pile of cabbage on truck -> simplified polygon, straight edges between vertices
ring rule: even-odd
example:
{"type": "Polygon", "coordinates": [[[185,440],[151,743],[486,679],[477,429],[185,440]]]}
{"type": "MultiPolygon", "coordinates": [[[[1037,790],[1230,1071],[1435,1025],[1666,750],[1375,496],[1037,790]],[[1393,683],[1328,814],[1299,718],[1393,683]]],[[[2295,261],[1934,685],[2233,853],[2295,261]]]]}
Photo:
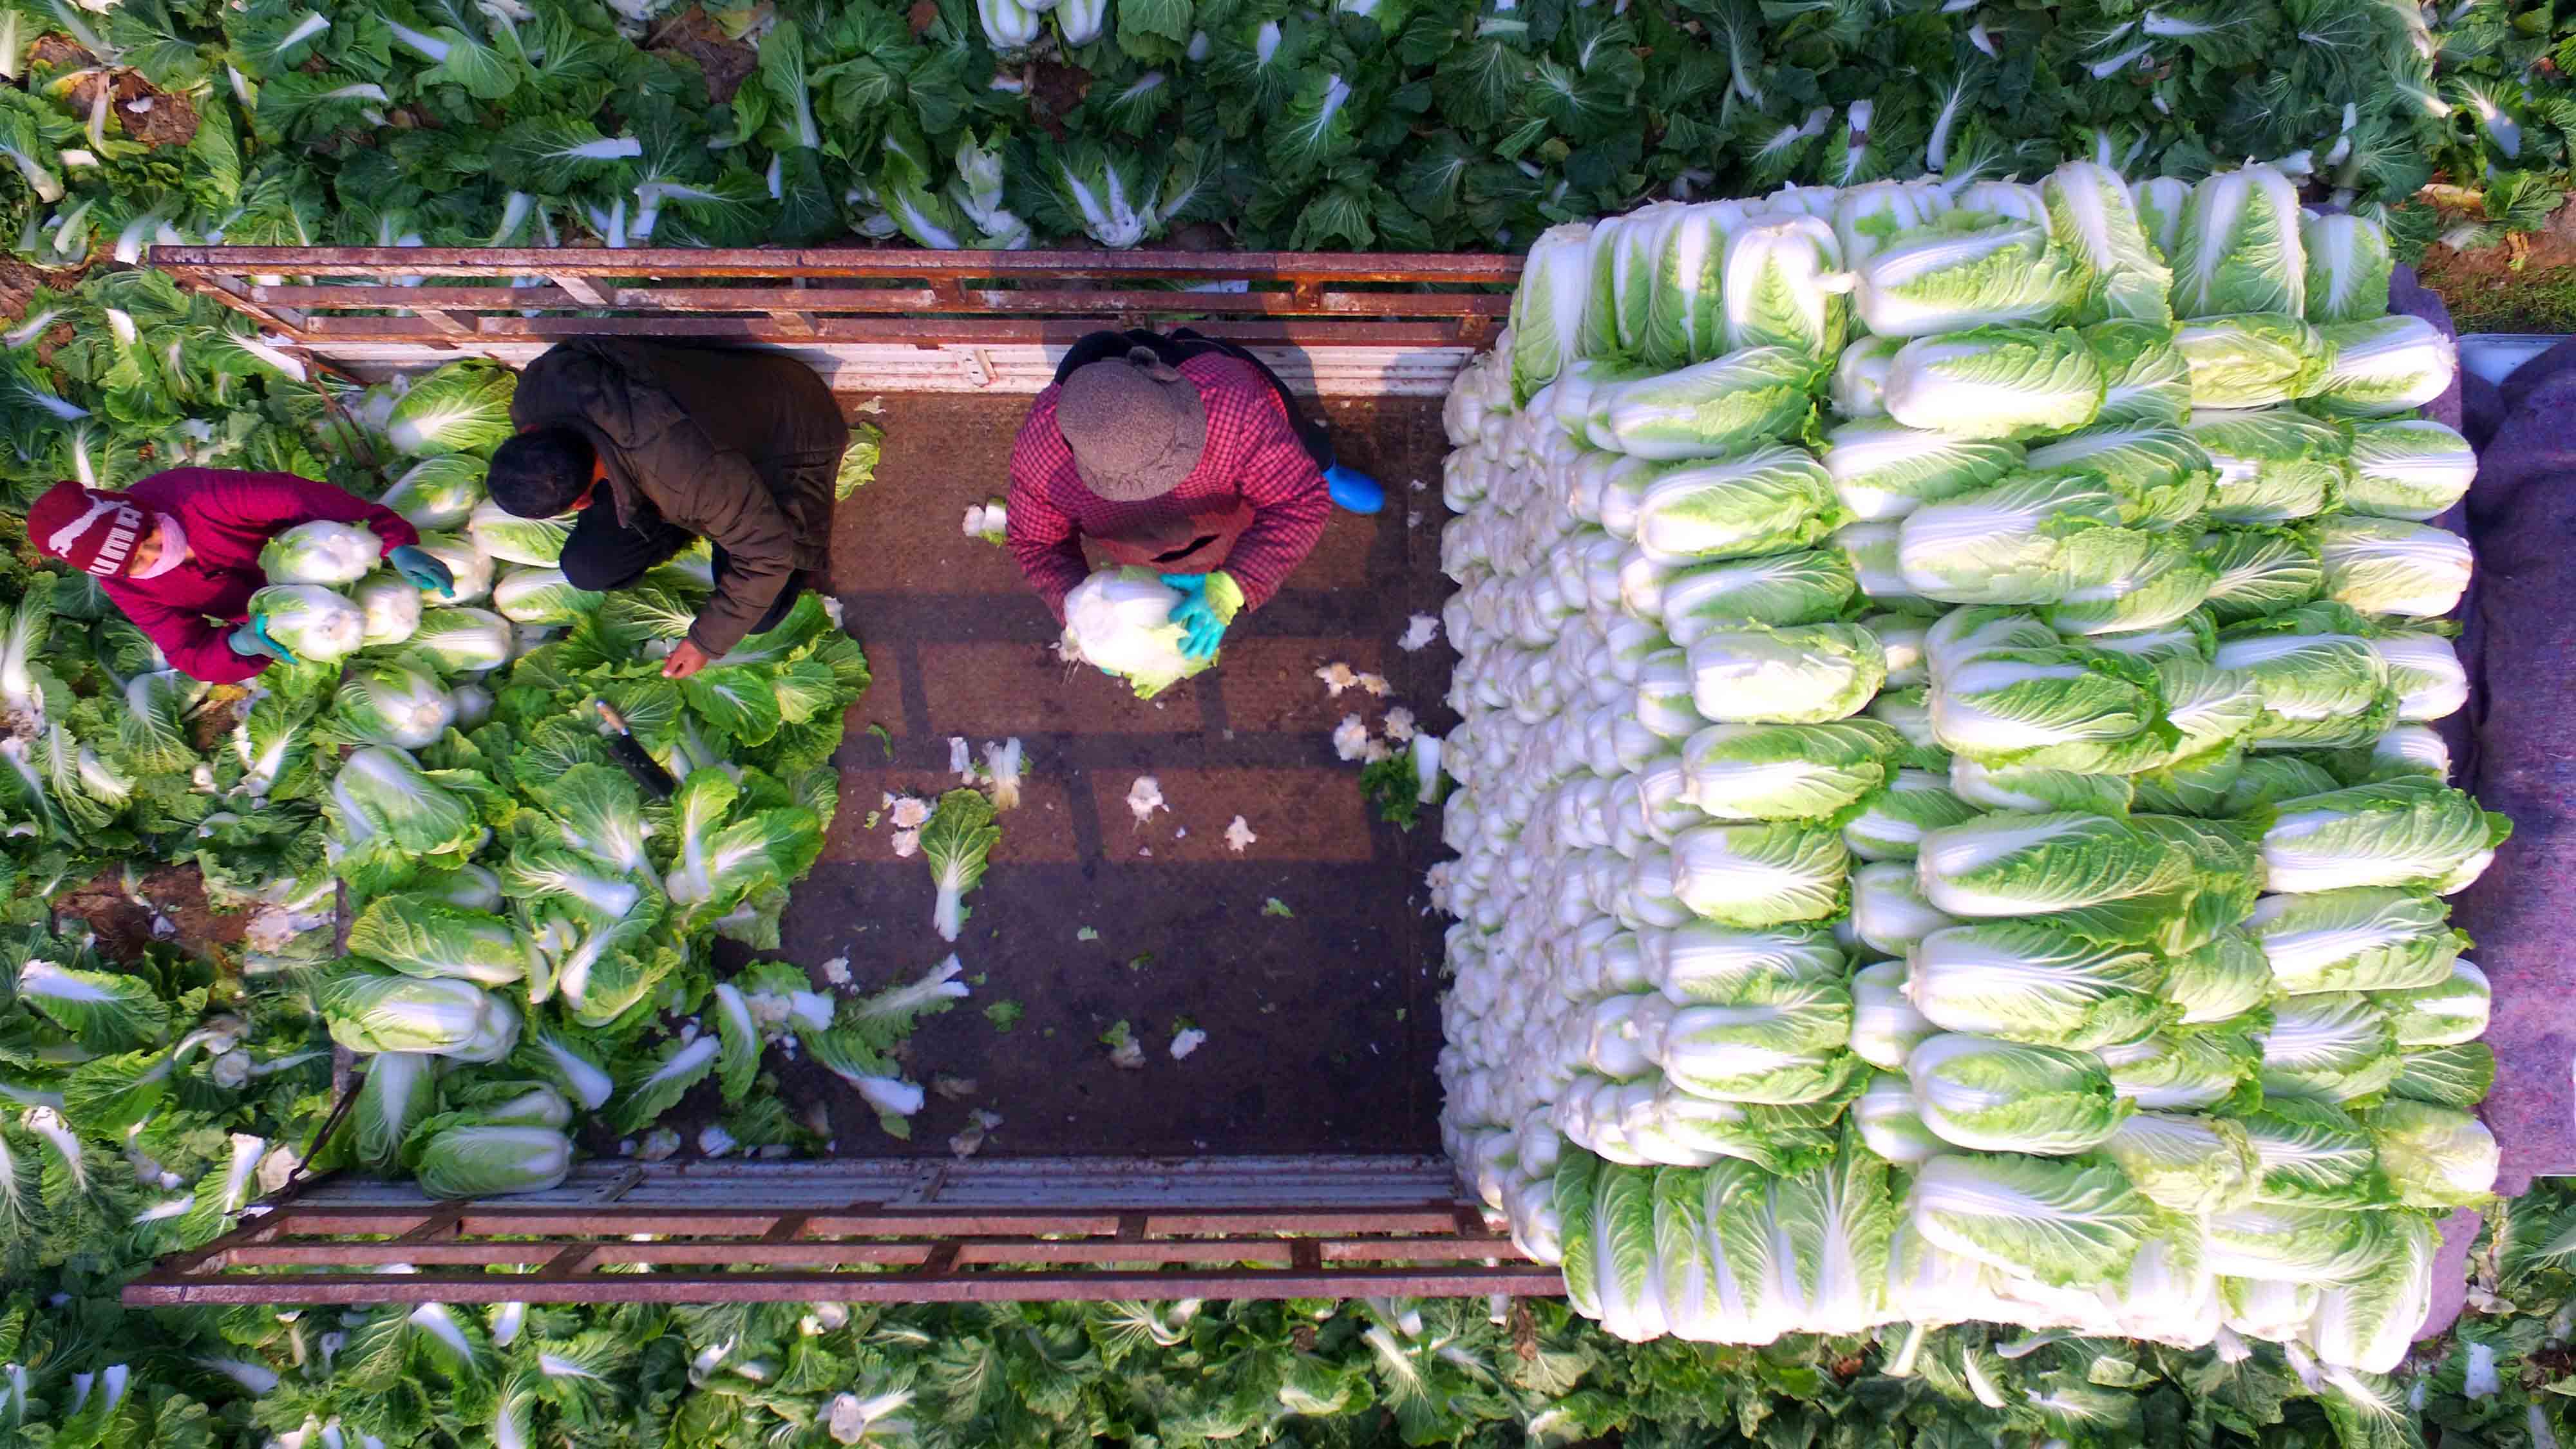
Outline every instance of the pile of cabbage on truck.
{"type": "Polygon", "coordinates": [[[1459,650],[1440,901],[1449,912],[1445,1137],[1465,1176],[1534,1257],[1562,1263],[1573,1302],[1619,1334],[1761,1344],[1784,1334],[1982,1321],[2200,1345],[2231,1335],[2289,1343],[2334,1373],[2390,1370],[2426,1311],[2438,1212],[2490,1192],[2497,1148],[2471,1111],[2491,1081],[2486,988],[2442,902],[2481,872],[2507,827],[2451,787],[2435,721],[2463,705],[2466,679],[2443,625],[2469,578],[2466,543],[2429,523],[2465,493],[2475,461],[2459,434],[2412,415],[2453,380],[2450,340],[2389,306],[2390,248],[2370,220],[2303,213],[2293,185],[2268,167],[2136,183],[2079,162],[2035,184],[1906,182],[1644,210],[1548,232],[1534,245],[1503,344],[1462,375],[1448,407],[1447,627],[1459,650]]]}

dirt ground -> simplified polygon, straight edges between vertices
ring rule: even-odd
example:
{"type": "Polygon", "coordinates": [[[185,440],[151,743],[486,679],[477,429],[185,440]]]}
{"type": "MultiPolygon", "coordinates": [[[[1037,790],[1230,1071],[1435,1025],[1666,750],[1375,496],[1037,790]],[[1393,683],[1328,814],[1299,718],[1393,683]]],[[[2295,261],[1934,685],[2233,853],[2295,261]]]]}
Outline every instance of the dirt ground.
{"type": "Polygon", "coordinates": [[[80,918],[97,937],[97,951],[110,962],[131,963],[141,958],[145,946],[154,939],[166,939],[188,950],[232,951],[241,944],[249,917],[241,913],[215,910],[207,904],[200,870],[191,862],[160,867],[139,879],[137,896],[123,890],[123,868],[112,866],[84,885],[55,899],[55,911],[60,919],[80,918]],[[167,935],[155,934],[155,917],[167,925],[167,935]]]}
{"type": "Polygon", "coordinates": [[[979,1108],[1005,1119],[982,1150],[1010,1154],[1436,1150],[1440,922],[1428,913],[1421,876],[1439,854],[1436,810],[1409,834],[1375,821],[1328,736],[1345,713],[1376,725],[1399,703],[1437,732],[1450,722],[1440,705],[1453,657],[1443,643],[1410,655],[1394,647],[1413,612],[1436,613],[1447,588],[1437,570],[1439,399],[1390,399],[1332,405],[1342,459],[1388,484],[1389,507],[1373,519],[1337,512],[1316,552],[1276,599],[1234,626],[1219,668],[1142,703],[1121,683],[1056,658],[1058,627],[1000,547],[962,535],[963,511],[1003,492],[1008,452],[1027,400],[896,394],[884,399],[885,446],[875,481],[837,511],[830,582],[875,671],[841,754],[842,804],[821,864],[793,896],[782,955],[812,967],[840,955],[866,986],[915,977],[950,949],[927,928],[934,892],[923,861],[895,857],[891,823],[865,824],[889,791],[930,794],[955,785],[949,739],[1024,741],[1027,780],[956,947],[975,994],[916,1034],[907,1063],[916,1079],[972,1081],[974,1090],[934,1095],[904,1144],[884,1137],[855,1096],[812,1068],[794,1068],[789,1091],[829,1093],[842,1154],[939,1153],[979,1108]],[[1383,700],[1355,688],[1335,700],[1314,671],[1334,661],[1389,679],[1383,700]],[[1142,1069],[1117,1068],[1100,1037],[1122,1020],[1146,1048],[1142,1069]],[[1153,775],[1169,807],[1140,826],[1125,803],[1133,784],[1153,775]],[[1209,1034],[1185,1061],[1167,1051],[1182,1022],[1209,1034]],[[1238,813],[1259,838],[1239,856],[1223,840],[1238,813]]]}
{"type": "Polygon", "coordinates": [[[2510,238],[2506,244],[2462,253],[2440,245],[2429,248],[2418,269],[2424,284],[2444,297],[2461,332],[2576,332],[2576,203],[2559,208],[2540,231],[2510,238]]]}

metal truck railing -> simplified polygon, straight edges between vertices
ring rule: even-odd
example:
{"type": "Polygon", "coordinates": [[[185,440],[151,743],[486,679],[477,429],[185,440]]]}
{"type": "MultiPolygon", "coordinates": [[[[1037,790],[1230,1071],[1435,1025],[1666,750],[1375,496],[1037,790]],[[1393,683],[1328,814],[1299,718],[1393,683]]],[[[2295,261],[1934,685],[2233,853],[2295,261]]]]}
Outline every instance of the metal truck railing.
{"type": "Polygon", "coordinates": [[[615,249],[295,248],[155,246],[150,263],[259,322],[276,339],[327,360],[363,369],[475,354],[517,363],[569,336],[625,335],[768,344],[797,350],[827,372],[864,373],[876,389],[1037,391],[1067,344],[1097,328],[1190,325],[1252,347],[1294,384],[1325,393],[1373,394],[1438,392],[1465,359],[1499,333],[1521,259],[1491,255],[1232,252],[940,252],[915,249],[615,249]]]}
{"type": "Polygon", "coordinates": [[[197,1250],[169,1258],[122,1290],[127,1306],[264,1303],[881,1301],[904,1302],[1390,1296],[1549,1295],[1562,1291],[1558,1271],[1529,1261],[1457,1197],[1449,1165],[1439,1158],[1320,1156],[1185,1159],[839,1159],[799,1162],[586,1162],[556,1191],[480,1201],[435,1203],[410,1186],[339,1175],[315,1180],[254,1209],[238,1229],[197,1250]]]}

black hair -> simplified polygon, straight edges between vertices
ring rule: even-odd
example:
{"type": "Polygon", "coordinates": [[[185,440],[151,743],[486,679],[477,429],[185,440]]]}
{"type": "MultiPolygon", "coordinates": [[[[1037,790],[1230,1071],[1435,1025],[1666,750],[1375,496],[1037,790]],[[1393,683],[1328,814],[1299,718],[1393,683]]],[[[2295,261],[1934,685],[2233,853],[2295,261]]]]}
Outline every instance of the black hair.
{"type": "Polygon", "coordinates": [[[485,484],[491,500],[509,514],[523,518],[551,518],[566,512],[592,483],[595,455],[591,442],[578,430],[565,427],[545,427],[517,434],[501,444],[493,454],[485,484]]]}

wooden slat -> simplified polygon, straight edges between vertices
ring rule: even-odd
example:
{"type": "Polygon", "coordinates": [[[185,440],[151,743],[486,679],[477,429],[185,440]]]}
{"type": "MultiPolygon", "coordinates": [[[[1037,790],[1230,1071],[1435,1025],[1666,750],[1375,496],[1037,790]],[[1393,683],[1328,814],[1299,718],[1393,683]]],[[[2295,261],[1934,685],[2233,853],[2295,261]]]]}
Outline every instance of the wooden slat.
{"type": "Polygon", "coordinates": [[[467,337],[475,334],[476,329],[444,310],[432,307],[414,306],[411,310],[412,314],[426,321],[439,332],[450,337],[467,337]]]}
{"type": "MultiPolygon", "coordinates": [[[[926,312],[1079,313],[1143,312],[1295,316],[1439,317],[1504,317],[1511,299],[1501,294],[1446,292],[1196,292],[1152,290],[705,287],[620,289],[602,305],[617,310],[716,313],[913,315],[926,312]]],[[[338,286],[253,287],[254,300],[325,311],[386,310],[498,311],[563,310],[592,306],[557,288],[338,286]]]]}
{"type": "Polygon", "coordinates": [[[922,1241],[818,1242],[788,1242],[602,1243],[595,1245],[592,1260],[595,1266],[624,1265],[826,1269],[867,1266],[913,1267],[923,1263],[930,1249],[922,1241]]]}
{"type": "MultiPolygon", "coordinates": [[[[916,343],[923,346],[1069,343],[1101,325],[1099,318],[818,318],[814,339],[789,338],[767,319],[667,315],[647,317],[487,317],[475,336],[479,342],[547,341],[586,336],[677,336],[779,342],[916,343]]],[[[1225,338],[1246,345],[1429,347],[1479,346],[1499,330],[1492,318],[1463,318],[1453,322],[1386,322],[1342,319],[1268,320],[1228,323],[1225,338]]],[[[446,339],[430,324],[407,318],[356,318],[316,316],[305,329],[310,344],[327,349],[336,340],[438,343],[446,339]]]]}
{"type": "Polygon", "coordinates": [[[396,1241],[401,1244],[421,1243],[454,1238],[464,1215],[463,1204],[448,1204],[441,1206],[416,1225],[405,1231],[396,1241]]]}
{"type": "Polygon", "coordinates": [[[1222,1298],[1560,1296],[1563,1278],[1555,1268],[1522,1262],[1498,1267],[1293,1270],[1235,1269],[1188,1272],[982,1272],[939,1277],[922,1273],[812,1272],[757,1274],[583,1274],[556,1281],[543,1275],[445,1274],[332,1274],[180,1278],[157,1272],[127,1285],[121,1299],[129,1307],[260,1304],[495,1303],[702,1303],[832,1301],[889,1302],[1104,1301],[1122,1299],[1222,1298]]]}
{"type": "MultiPolygon", "coordinates": [[[[1471,1262],[1516,1255],[1509,1240],[1338,1236],[1329,1238],[1243,1237],[1147,1238],[1122,1234],[1105,1240],[1034,1237],[956,1237],[961,1262],[995,1264],[1112,1264],[1261,1262],[1290,1267],[1292,1244],[1300,1245],[1313,1263],[1471,1262]]],[[[760,1238],[638,1242],[604,1240],[573,1244],[594,1264],[823,1268],[838,1265],[920,1264],[927,1250],[921,1239],[828,1239],[773,1232],[760,1238]]],[[[542,1265],[570,1250],[553,1241],[481,1241],[463,1242],[313,1242],[243,1244],[228,1249],[226,1268],[382,1267],[397,1264],[498,1267],[542,1265]]]]}
{"type": "Polygon", "coordinates": [[[550,1200],[428,1201],[395,1188],[343,1181],[278,1205],[198,1252],[178,1255],[123,1290],[127,1304],[530,1302],[955,1302],[1290,1296],[1552,1294],[1562,1290],[1558,1271],[1526,1260],[1472,1205],[1441,1190],[1442,1171],[1401,1172],[1353,1193],[1346,1166],[1282,1171],[1267,1159],[1192,1187],[1196,1164],[1135,1164],[1087,1175],[1079,1164],[997,1165],[958,1190],[978,1207],[941,1203],[938,1186],[962,1170],[944,1160],[903,1182],[860,1172],[826,1195],[810,1172],[759,1173],[726,1165],[664,1173],[650,1202],[605,1201],[653,1173],[640,1164],[585,1168],[550,1200]],[[1101,1205],[1070,1210],[1047,1206],[1058,1180],[1072,1199],[1101,1205]]]}
{"type": "Polygon", "coordinates": [[[580,336],[664,337],[788,346],[885,345],[943,348],[1066,344],[1092,329],[1206,319],[1220,321],[1229,340],[1253,345],[1398,349],[1482,347],[1500,331],[1520,264],[1516,257],[1467,254],[1344,254],[1147,251],[937,252],[902,247],[778,249],[567,249],[154,247],[152,262],[326,358],[335,347],[426,349],[537,347],[580,336]],[[1194,291],[1140,284],[1225,282],[1245,289],[1194,291]],[[541,277],[546,286],[490,286],[493,281],[541,277]],[[257,276],[295,279],[270,287],[250,282],[257,276]],[[423,278],[466,285],[416,285],[423,278]]]}
{"type": "Polygon", "coordinates": [[[287,304],[326,311],[379,309],[407,310],[427,300],[451,310],[566,310],[610,307],[608,300],[588,301],[558,286],[523,288],[470,286],[413,288],[385,285],[317,285],[283,284],[274,286],[254,285],[248,289],[252,300],[267,305],[287,304]]]}
{"type": "Polygon", "coordinates": [[[556,1241],[502,1242],[480,1240],[468,1242],[414,1243],[305,1241],[248,1245],[232,1249],[228,1266],[236,1268],[281,1267],[299,1268],[409,1264],[507,1266],[540,1264],[555,1254],[561,1245],[556,1241]]]}
{"type": "MultiPolygon", "coordinates": [[[[679,1209],[532,1205],[517,1207],[498,1202],[427,1207],[303,1205],[278,1215],[261,1233],[273,1237],[366,1236],[416,1241],[446,1227],[468,1236],[538,1238],[579,1234],[623,1235],[645,1230],[667,1237],[765,1238],[787,1223],[804,1237],[821,1239],[881,1235],[964,1237],[1032,1235],[1118,1237],[1131,1241],[1178,1235],[1250,1235],[1287,1230],[1324,1234],[1450,1234],[1460,1232],[1457,1214],[1447,1203],[1405,1208],[1304,1207],[1066,1212],[1031,1209],[870,1208],[788,1213],[757,1207],[679,1209]]],[[[1478,1224],[1468,1235],[1491,1238],[1478,1224]]]]}
{"type": "Polygon", "coordinates": [[[582,306],[593,308],[605,308],[608,304],[601,292],[586,276],[568,272],[546,274],[555,287],[571,297],[582,306]]]}
{"type": "Polygon", "coordinates": [[[1288,1238],[1260,1239],[1202,1239],[1147,1242],[1126,1240],[1067,1242],[1039,1239],[966,1241],[961,1245],[959,1261],[964,1264],[1104,1265],[1265,1263],[1277,1267],[1289,1267],[1288,1238]]]}
{"type": "Polygon", "coordinates": [[[155,246],[149,252],[151,264],[164,270],[264,274],[475,278],[545,276],[564,287],[568,278],[619,277],[685,278],[802,276],[815,278],[1102,277],[1170,276],[1209,279],[1243,278],[1317,282],[1516,283],[1521,258],[1499,254],[1108,251],[943,252],[909,248],[641,249],[557,249],[155,246]]]}

